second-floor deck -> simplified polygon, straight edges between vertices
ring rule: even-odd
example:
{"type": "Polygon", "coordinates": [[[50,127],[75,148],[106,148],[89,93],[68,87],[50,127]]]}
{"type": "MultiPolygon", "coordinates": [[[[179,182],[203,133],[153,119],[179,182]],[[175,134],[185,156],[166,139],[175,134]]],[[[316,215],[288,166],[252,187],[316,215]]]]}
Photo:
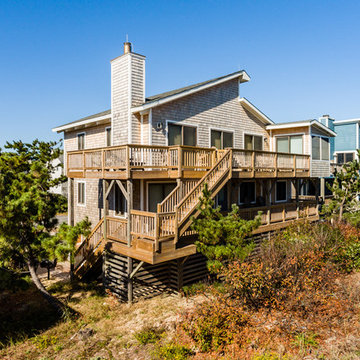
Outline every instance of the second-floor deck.
{"type": "MultiPolygon", "coordinates": [[[[109,147],[67,152],[66,174],[70,178],[92,178],[117,179],[140,178],[144,179],[159,178],[200,178],[214,166],[224,151],[213,148],[207,148],[182,146],[121,145],[109,147]]],[[[310,156],[303,154],[294,154],[265,151],[238,149],[232,149],[232,157],[231,155],[233,177],[246,178],[263,178],[310,177],[310,156]]]]}

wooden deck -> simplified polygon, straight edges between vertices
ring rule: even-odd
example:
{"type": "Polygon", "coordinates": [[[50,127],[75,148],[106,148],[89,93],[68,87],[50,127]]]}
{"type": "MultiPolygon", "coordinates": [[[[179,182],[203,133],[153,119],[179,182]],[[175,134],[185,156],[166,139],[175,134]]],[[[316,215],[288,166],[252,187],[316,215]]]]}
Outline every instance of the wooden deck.
{"type": "MultiPolygon", "coordinates": [[[[196,253],[196,249],[195,245],[189,245],[177,248],[171,239],[173,239],[175,230],[175,219],[172,213],[151,213],[131,210],[131,243],[128,247],[127,240],[127,219],[112,218],[108,217],[106,220],[107,236],[105,241],[104,234],[104,218],[99,222],[90,235],[83,243],[81,243],[75,254],[75,268],[78,275],[83,273],[95,262],[97,258],[105,248],[125,256],[129,256],[140,261],[151,264],[155,264],[174,259],[191,255],[196,253]]],[[[319,219],[318,211],[318,207],[315,202],[305,201],[297,205],[295,202],[269,206],[270,207],[256,207],[240,210],[241,217],[248,220],[252,219],[261,211],[261,226],[253,232],[253,235],[283,228],[287,226],[291,223],[300,219],[306,219],[310,221],[315,221],[319,219]]],[[[189,230],[183,235],[194,235],[195,233],[189,230]]]]}
{"type": "MultiPolygon", "coordinates": [[[[200,179],[213,167],[223,154],[225,150],[218,150],[214,148],[206,148],[182,146],[123,145],[110,147],[67,152],[67,177],[72,178],[130,179],[149,179],[160,178],[165,179],[188,178],[200,179]]],[[[232,177],[237,178],[288,178],[292,177],[305,178],[310,176],[310,155],[294,154],[238,149],[231,149],[231,157],[232,177]]]]}

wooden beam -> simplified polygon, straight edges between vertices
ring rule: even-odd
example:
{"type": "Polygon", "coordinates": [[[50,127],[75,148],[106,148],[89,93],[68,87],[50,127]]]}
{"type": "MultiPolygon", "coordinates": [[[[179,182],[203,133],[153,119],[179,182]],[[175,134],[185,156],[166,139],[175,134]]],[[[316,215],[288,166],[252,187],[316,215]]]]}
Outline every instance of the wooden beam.
{"type": "Polygon", "coordinates": [[[129,196],[127,191],[120,180],[116,180],[116,182],[125,198],[129,203],[129,196]]]}
{"type": "Polygon", "coordinates": [[[133,278],[143,265],[144,263],[144,261],[141,261],[137,266],[132,272],[129,277],[131,279],[133,278]]]}
{"type": "Polygon", "coordinates": [[[113,179],[110,183],[110,184],[107,189],[105,195],[105,199],[107,199],[111,191],[113,186],[114,186],[115,182],[113,179]]]}

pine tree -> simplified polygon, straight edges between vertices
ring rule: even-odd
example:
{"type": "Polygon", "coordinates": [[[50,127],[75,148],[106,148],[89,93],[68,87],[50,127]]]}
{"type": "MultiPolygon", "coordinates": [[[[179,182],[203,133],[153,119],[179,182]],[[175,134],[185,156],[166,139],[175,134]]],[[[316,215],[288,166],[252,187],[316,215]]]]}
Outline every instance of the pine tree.
{"type": "Polygon", "coordinates": [[[208,258],[207,265],[210,272],[214,273],[218,273],[224,265],[230,261],[237,260],[243,260],[250,254],[254,247],[254,243],[249,236],[260,224],[260,213],[256,216],[254,220],[244,220],[239,215],[239,207],[233,203],[232,210],[226,215],[222,215],[220,207],[214,207],[214,202],[211,197],[207,184],[205,184],[198,208],[200,212],[198,218],[192,217],[192,229],[198,233],[198,241],[195,243],[199,252],[200,252],[208,258]]]}
{"type": "MultiPolygon", "coordinates": [[[[335,173],[333,185],[328,187],[333,196],[329,204],[323,207],[322,213],[339,221],[342,221],[344,213],[345,212],[359,211],[358,197],[360,190],[360,162],[356,159],[343,165],[343,168],[339,171],[335,173]]],[[[360,150],[358,150],[358,158],[360,156],[360,150]]]]}
{"type": "Polygon", "coordinates": [[[29,144],[17,141],[5,145],[6,152],[0,149],[0,266],[15,267],[25,263],[28,268],[33,282],[45,298],[59,313],[63,313],[64,307],[62,303],[50,295],[41,282],[36,273],[37,264],[43,259],[63,259],[74,250],[75,242],[80,233],[87,233],[89,226],[89,221],[84,221],[73,228],[63,225],[59,234],[53,235],[53,232],[57,225],[56,213],[66,210],[66,200],[63,196],[52,193],[49,189],[66,181],[66,176],[53,177],[59,165],[54,162],[61,154],[60,144],[55,142],[43,142],[36,140],[29,144]]]}

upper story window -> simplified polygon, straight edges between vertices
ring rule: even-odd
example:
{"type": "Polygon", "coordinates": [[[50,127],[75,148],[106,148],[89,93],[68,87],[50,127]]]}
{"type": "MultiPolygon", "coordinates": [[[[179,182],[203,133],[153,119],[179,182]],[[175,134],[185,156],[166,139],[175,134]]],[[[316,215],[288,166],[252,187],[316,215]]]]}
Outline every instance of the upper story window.
{"type": "Polygon", "coordinates": [[[196,127],[186,125],[182,125],[170,123],[168,123],[168,144],[169,146],[176,145],[181,145],[196,146],[197,144],[197,131],[196,127]]]}
{"type": "Polygon", "coordinates": [[[245,149],[248,150],[263,150],[263,136],[245,134],[245,139],[244,137],[245,145],[245,149]]]}
{"type": "Polygon", "coordinates": [[[233,147],[233,133],[231,132],[222,131],[218,130],[211,130],[211,147],[215,147],[218,149],[222,149],[229,148],[233,147]]]}
{"type": "Polygon", "coordinates": [[[322,137],[318,136],[312,136],[312,159],[315,160],[329,160],[329,138],[322,137]]]}
{"type": "Polygon", "coordinates": [[[107,127],[105,130],[106,134],[106,146],[110,146],[112,145],[111,142],[111,127],[107,127]]]}
{"type": "Polygon", "coordinates": [[[351,153],[337,153],[337,163],[343,164],[349,162],[353,161],[355,157],[353,152],[349,152],[351,153]]]}
{"type": "Polygon", "coordinates": [[[303,136],[301,135],[290,135],[288,136],[282,136],[276,137],[276,151],[279,152],[291,153],[298,154],[302,154],[303,152],[303,136]]]}
{"type": "Polygon", "coordinates": [[[85,149],[85,133],[78,133],[77,136],[78,150],[82,150],[85,149]]]}

